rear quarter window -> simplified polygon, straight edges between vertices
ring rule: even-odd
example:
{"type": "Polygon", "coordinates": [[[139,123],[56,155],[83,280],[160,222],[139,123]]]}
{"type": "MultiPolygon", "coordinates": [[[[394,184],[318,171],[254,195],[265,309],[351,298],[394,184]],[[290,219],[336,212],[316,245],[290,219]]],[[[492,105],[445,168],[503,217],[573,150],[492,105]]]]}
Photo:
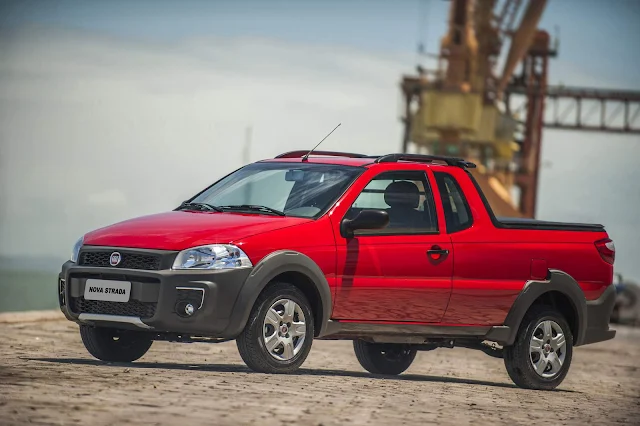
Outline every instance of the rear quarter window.
{"type": "Polygon", "coordinates": [[[435,179],[439,190],[445,216],[446,225],[448,233],[452,233],[467,229],[472,226],[473,222],[472,214],[465,196],[455,178],[451,175],[445,172],[434,172],[435,179]]]}

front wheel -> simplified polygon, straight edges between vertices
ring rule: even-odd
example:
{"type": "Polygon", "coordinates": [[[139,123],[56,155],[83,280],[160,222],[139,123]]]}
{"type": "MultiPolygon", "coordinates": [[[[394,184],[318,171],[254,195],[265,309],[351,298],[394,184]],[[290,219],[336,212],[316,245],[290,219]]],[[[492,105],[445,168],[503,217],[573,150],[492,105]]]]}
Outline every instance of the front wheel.
{"type": "Polygon", "coordinates": [[[286,283],[275,283],[268,286],[258,298],[253,307],[248,321],[243,331],[236,340],[237,347],[244,362],[252,370],[265,373],[291,373],[298,369],[305,360],[311,348],[314,335],[314,320],[310,305],[306,297],[298,288],[286,283]]]}
{"type": "Polygon", "coordinates": [[[504,360],[507,371],[510,377],[517,386],[528,389],[551,390],[557,387],[567,375],[572,359],[573,337],[569,325],[563,316],[553,308],[546,306],[536,306],[527,313],[521,324],[516,340],[512,346],[504,347],[504,360]]]}
{"type": "Polygon", "coordinates": [[[356,357],[363,368],[374,374],[397,375],[405,371],[411,365],[415,358],[417,351],[409,346],[400,344],[371,343],[361,340],[354,340],[353,344],[356,357]]]}
{"type": "Polygon", "coordinates": [[[140,358],[148,351],[154,341],[143,332],[116,329],[101,327],[96,327],[85,325],[80,325],[80,332],[81,338],[85,347],[92,356],[103,361],[112,362],[131,362],[140,358]]]}

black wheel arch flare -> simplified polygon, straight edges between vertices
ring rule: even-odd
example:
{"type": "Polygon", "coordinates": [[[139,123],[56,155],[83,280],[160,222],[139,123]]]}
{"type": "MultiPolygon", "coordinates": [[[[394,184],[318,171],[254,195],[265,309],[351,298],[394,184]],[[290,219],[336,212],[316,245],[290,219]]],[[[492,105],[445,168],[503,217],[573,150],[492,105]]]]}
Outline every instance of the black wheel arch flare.
{"type": "Polygon", "coordinates": [[[575,314],[575,325],[574,346],[578,346],[583,343],[586,330],[587,318],[587,306],[584,294],[578,283],[569,275],[562,271],[550,269],[548,279],[540,281],[536,280],[527,281],[523,289],[516,299],[504,322],[504,327],[495,327],[485,336],[489,340],[495,340],[506,345],[512,345],[515,340],[523,318],[535,301],[546,293],[553,292],[559,292],[569,299],[575,314]]]}
{"type": "Polygon", "coordinates": [[[251,273],[244,283],[234,305],[229,326],[223,334],[227,336],[235,336],[239,334],[247,323],[252,308],[262,290],[276,277],[281,274],[295,272],[305,275],[314,286],[319,297],[321,306],[320,319],[320,324],[315,324],[315,336],[322,336],[326,331],[332,308],[332,299],[330,287],[320,267],[310,258],[304,254],[293,250],[279,250],[271,253],[264,257],[253,269],[251,273]]]}

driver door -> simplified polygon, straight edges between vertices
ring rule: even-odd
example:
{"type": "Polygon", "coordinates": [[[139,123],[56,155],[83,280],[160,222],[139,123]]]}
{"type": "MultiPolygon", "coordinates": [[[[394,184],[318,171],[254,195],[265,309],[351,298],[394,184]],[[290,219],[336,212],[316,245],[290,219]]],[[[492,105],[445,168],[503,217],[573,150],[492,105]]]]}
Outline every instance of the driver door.
{"type": "Polygon", "coordinates": [[[344,320],[367,321],[421,322],[437,323],[441,321],[450,297],[452,285],[453,254],[450,238],[439,230],[438,219],[430,183],[425,170],[385,171],[373,177],[351,205],[342,218],[352,218],[364,209],[386,210],[394,220],[385,228],[374,230],[356,230],[354,238],[346,238],[336,231],[337,253],[337,276],[335,300],[332,318],[344,320]],[[418,188],[419,198],[413,211],[400,211],[400,217],[386,201],[390,200],[388,190],[393,183],[399,181],[411,183],[396,184],[394,188],[412,188],[412,184],[418,188]],[[413,217],[404,221],[403,214],[413,217]]]}

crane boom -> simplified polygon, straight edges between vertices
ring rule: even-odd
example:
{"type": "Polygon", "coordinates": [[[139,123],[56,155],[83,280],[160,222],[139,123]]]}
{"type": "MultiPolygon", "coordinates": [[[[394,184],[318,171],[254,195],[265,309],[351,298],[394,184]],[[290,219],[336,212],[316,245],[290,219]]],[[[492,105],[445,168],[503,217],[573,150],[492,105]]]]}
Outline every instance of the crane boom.
{"type": "Polygon", "coordinates": [[[520,63],[526,54],[532,42],[536,32],[539,21],[546,6],[547,0],[530,0],[520,22],[520,25],[513,35],[510,48],[498,84],[498,91],[501,95],[509,82],[518,63],[520,63]]]}

